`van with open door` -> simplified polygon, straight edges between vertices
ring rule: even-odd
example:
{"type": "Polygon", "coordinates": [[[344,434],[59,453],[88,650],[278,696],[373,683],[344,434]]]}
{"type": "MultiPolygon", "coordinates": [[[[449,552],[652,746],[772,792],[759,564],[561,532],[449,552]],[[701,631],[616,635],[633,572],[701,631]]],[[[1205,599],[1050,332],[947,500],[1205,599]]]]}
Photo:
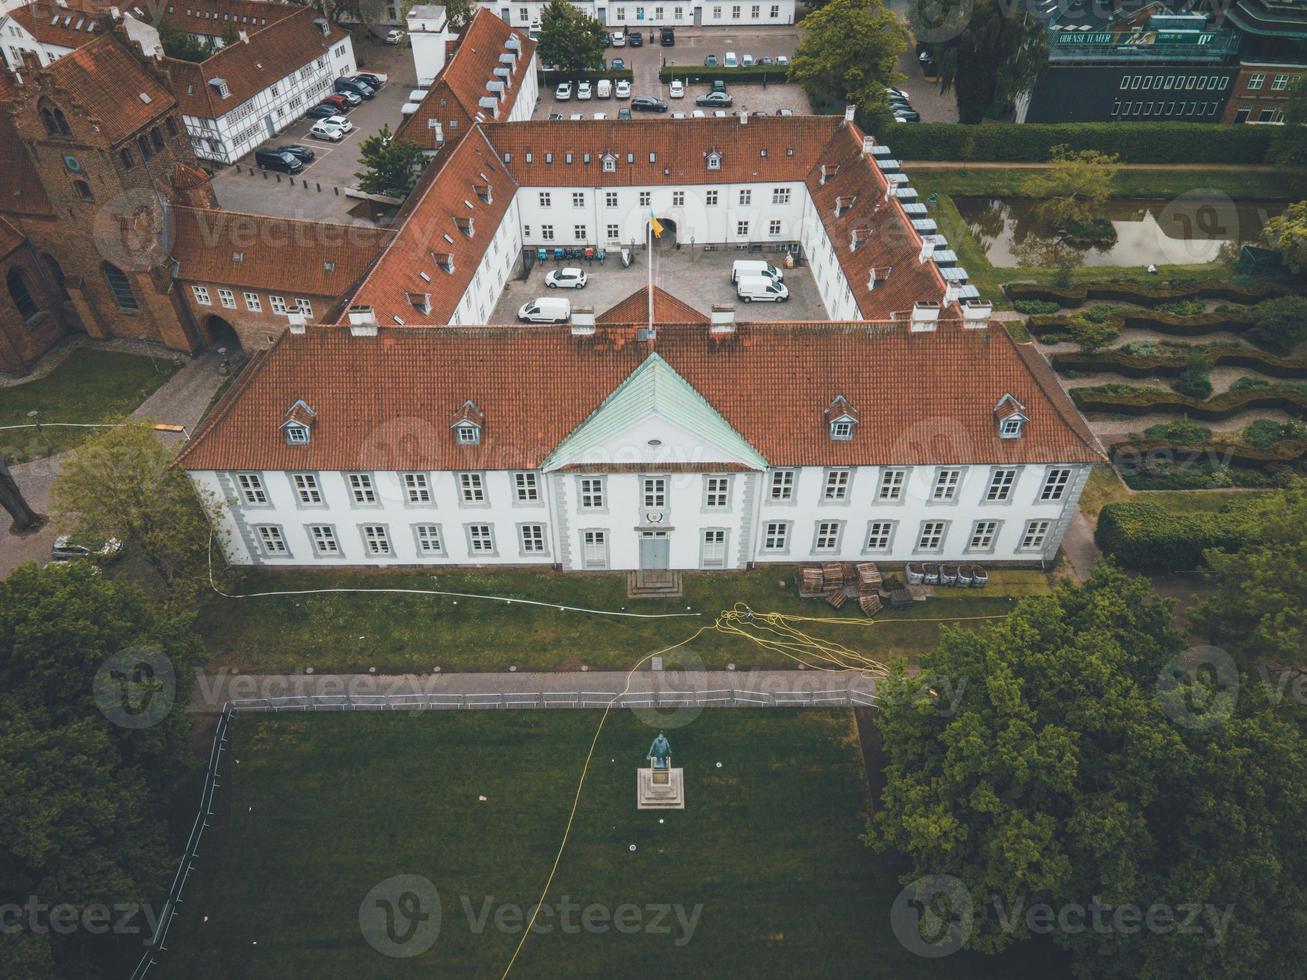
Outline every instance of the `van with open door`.
{"type": "Polygon", "coordinates": [[[783,273],[780,269],[768,262],[761,260],[737,260],[733,263],[731,279],[734,283],[743,277],[752,276],[764,276],[779,282],[784,278],[783,273]]]}
{"type": "Polygon", "coordinates": [[[782,283],[767,276],[756,275],[754,276],[743,276],[736,280],[737,295],[743,302],[748,303],[755,301],[768,302],[784,302],[788,300],[788,288],[782,283]]]}

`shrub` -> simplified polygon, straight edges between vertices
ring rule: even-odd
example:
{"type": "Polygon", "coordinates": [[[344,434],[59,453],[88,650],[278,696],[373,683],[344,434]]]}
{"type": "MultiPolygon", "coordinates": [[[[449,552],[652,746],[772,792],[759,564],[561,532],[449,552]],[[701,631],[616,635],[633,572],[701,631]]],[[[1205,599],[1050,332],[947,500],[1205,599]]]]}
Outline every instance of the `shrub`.
{"type": "Polygon", "coordinates": [[[1148,438],[1167,440],[1182,444],[1198,444],[1210,440],[1213,431],[1186,419],[1149,426],[1144,432],[1148,438]]]}
{"type": "Polygon", "coordinates": [[[1283,355],[1291,353],[1296,346],[1307,339],[1307,298],[1300,296],[1284,296],[1259,302],[1253,308],[1253,325],[1248,334],[1251,340],[1264,348],[1283,355]]]}
{"type": "Polygon", "coordinates": [[[1161,304],[1154,308],[1158,311],[1175,316],[1191,316],[1205,312],[1205,304],[1197,299],[1183,299],[1166,302],[1161,304]]]}
{"type": "Polygon", "coordinates": [[[1209,374],[1213,361],[1211,355],[1205,351],[1195,350],[1190,354],[1184,369],[1172,386],[1176,392],[1197,399],[1207,399],[1213,392],[1209,374]]]}
{"type": "Polygon", "coordinates": [[[1056,301],[1031,299],[1029,300],[1018,300],[1013,304],[1015,311],[1029,315],[1058,313],[1060,306],[1056,301]]]}
{"type": "Polygon", "coordinates": [[[1203,552],[1210,548],[1236,549],[1242,540],[1245,505],[1230,505],[1222,512],[1189,512],[1167,509],[1153,502],[1129,501],[1105,505],[1099,515],[1095,538],[1102,550],[1128,569],[1152,572],[1180,572],[1198,568],[1203,561],[1203,552]]]}
{"type": "Polygon", "coordinates": [[[1120,337],[1120,327],[1110,323],[1089,321],[1076,316],[1072,318],[1068,326],[1068,333],[1072,340],[1078,344],[1082,351],[1094,351],[1112,344],[1120,337]]]}
{"type": "Polygon", "coordinates": [[[1107,322],[1119,308],[1113,305],[1100,303],[1092,305],[1079,313],[1078,315],[1088,321],[1095,324],[1101,324],[1107,322]]]}
{"type": "Polygon", "coordinates": [[[1307,424],[1297,420],[1281,421],[1266,419],[1259,419],[1247,426],[1242,433],[1243,440],[1250,445],[1262,449],[1266,449],[1284,440],[1300,440],[1307,439],[1307,424]]]}

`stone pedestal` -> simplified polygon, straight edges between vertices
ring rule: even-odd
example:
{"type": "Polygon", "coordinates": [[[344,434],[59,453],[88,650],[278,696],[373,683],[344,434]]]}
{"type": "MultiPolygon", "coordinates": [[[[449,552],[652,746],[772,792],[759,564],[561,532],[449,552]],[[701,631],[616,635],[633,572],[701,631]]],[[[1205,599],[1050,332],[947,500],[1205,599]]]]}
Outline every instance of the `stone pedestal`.
{"type": "Polygon", "coordinates": [[[643,768],[637,770],[637,806],[639,810],[685,809],[683,774],[683,770],[679,768],[658,769],[643,768]]]}

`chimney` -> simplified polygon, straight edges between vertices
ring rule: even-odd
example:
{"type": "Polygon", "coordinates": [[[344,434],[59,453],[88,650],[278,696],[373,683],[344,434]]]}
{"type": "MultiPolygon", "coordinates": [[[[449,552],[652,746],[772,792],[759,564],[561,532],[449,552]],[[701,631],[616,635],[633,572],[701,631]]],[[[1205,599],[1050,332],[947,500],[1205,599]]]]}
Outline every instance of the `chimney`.
{"type": "Polygon", "coordinates": [[[302,335],[306,333],[306,315],[302,313],[297,312],[287,314],[289,333],[296,335],[302,335]]]}
{"type": "Polygon", "coordinates": [[[748,125],[748,112],[741,110],[738,114],[741,125],[748,125]]]}
{"type": "Polygon", "coordinates": [[[910,332],[926,332],[935,330],[941,309],[941,304],[935,302],[917,301],[911,311],[910,324],[910,332]]]}
{"type": "Polygon", "coordinates": [[[875,144],[875,137],[868,135],[864,135],[862,141],[862,150],[865,155],[872,155],[875,144]]]}
{"type": "Polygon", "coordinates": [[[942,304],[946,307],[953,305],[957,300],[957,294],[958,290],[956,284],[950,281],[946,283],[942,304]]]}
{"type": "Polygon", "coordinates": [[[734,306],[729,304],[713,304],[711,315],[709,333],[711,337],[722,337],[731,335],[735,333],[735,313],[734,306]]]}
{"type": "Polygon", "coordinates": [[[348,314],[351,336],[362,337],[377,335],[378,327],[374,309],[370,306],[354,306],[349,309],[348,314]]]}
{"type": "Polygon", "coordinates": [[[856,110],[856,106],[853,104],[848,104],[845,109],[844,118],[846,123],[852,124],[854,121],[856,110]]]}
{"type": "Polygon", "coordinates": [[[928,237],[923,237],[921,248],[918,258],[920,263],[924,263],[929,260],[934,250],[934,245],[933,240],[928,237]]]}
{"type": "Polygon", "coordinates": [[[574,307],[572,311],[570,331],[572,336],[593,336],[596,331],[596,319],[593,307],[574,307]]]}
{"type": "Polygon", "coordinates": [[[820,178],[819,185],[822,186],[827,182],[828,176],[828,169],[826,164],[822,163],[820,167],[820,178]]]}
{"type": "Polygon", "coordinates": [[[969,300],[963,305],[963,327],[969,329],[982,329],[987,327],[992,310],[992,305],[989,301],[969,300]]]}

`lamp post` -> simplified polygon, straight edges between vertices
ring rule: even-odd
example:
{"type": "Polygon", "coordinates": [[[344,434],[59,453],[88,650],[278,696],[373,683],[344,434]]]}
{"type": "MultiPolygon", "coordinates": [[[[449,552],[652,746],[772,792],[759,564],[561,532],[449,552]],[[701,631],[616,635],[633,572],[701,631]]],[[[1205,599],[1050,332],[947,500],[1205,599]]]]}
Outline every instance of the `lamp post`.
{"type": "Polygon", "coordinates": [[[219,370],[220,376],[225,377],[229,374],[230,366],[230,362],[227,356],[227,347],[218,347],[217,352],[222,359],[219,370]]]}

